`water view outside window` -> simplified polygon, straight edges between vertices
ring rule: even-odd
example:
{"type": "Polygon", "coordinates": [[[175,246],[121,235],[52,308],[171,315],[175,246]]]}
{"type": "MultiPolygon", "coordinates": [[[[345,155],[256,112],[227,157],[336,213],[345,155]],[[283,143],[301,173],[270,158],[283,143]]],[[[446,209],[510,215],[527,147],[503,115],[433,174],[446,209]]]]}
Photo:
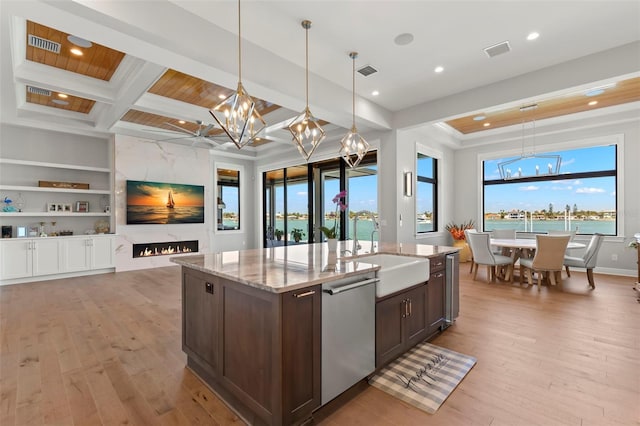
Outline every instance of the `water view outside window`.
{"type": "MultiPolygon", "coordinates": [[[[484,231],[496,229],[514,229],[524,232],[545,232],[551,230],[571,230],[581,234],[602,233],[606,235],[616,235],[617,223],[617,182],[616,145],[608,145],[548,153],[561,155],[562,161],[559,176],[532,175],[521,179],[501,180],[497,164],[507,159],[484,160],[484,231]]],[[[547,164],[539,164],[539,170],[546,170],[547,164]]]]}
{"type": "Polygon", "coordinates": [[[358,167],[346,170],[347,180],[347,198],[346,202],[348,206],[347,239],[354,239],[354,220],[357,215],[357,236],[359,241],[369,241],[373,238],[374,241],[378,241],[379,234],[375,231],[378,218],[377,191],[377,163],[367,164],[360,164],[358,167]]]}
{"type": "Polygon", "coordinates": [[[437,212],[436,204],[437,196],[437,159],[423,154],[417,153],[417,170],[415,194],[416,200],[416,229],[417,233],[422,233],[437,231],[437,220],[435,212],[437,212]]]}

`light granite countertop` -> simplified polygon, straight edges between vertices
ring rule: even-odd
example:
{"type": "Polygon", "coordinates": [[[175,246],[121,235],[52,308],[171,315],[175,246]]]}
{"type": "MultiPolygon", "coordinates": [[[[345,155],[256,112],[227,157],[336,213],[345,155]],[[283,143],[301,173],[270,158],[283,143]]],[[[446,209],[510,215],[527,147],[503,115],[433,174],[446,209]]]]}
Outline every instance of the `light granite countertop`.
{"type": "MultiPolygon", "coordinates": [[[[278,293],[299,289],[356,275],[379,270],[380,266],[366,262],[366,256],[377,253],[391,254],[418,257],[431,257],[458,251],[458,249],[453,247],[416,244],[384,243],[377,244],[372,253],[367,242],[360,242],[363,247],[355,256],[350,253],[345,257],[334,259],[330,258],[326,243],[308,244],[203,254],[172,257],[171,261],[180,265],[267,291],[278,293]]],[[[338,243],[338,253],[352,248],[351,240],[338,243]]]]}

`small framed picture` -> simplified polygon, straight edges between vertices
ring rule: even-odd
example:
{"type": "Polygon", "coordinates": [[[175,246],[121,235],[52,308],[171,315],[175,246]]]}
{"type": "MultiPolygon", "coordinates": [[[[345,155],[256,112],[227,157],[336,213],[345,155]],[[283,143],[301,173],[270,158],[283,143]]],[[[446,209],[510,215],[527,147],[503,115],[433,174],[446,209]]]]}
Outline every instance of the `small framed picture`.
{"type": "Polygon", "coordinates": [[[61,212],[65,211],[64,210],[64,204],[60,203],[59,202],[56,206],[56,211],[61,212]]]}
{"type": "Polygon", "coordinates": [[[110,206],[108,205],[104,207],[104,212],[106,213],[110,213],[111,211],[110,206]]]}
{"type": "Polygon", "coordinates": [[[76,212],[89,212],[89,202],[85,201],[78,201],[76,204],[76,212]]]}
{"type": "Polygon", "coordinates": [[[72,212],[72,205],[70,204],[63,204],[63,211],[66,212],[72,212]]]}
{"type": "Polygon", "coordinates": [[[47,203],[47,211],[50,212],[56,212],[57,210],[57,204],[55,203],[47,203]]]}

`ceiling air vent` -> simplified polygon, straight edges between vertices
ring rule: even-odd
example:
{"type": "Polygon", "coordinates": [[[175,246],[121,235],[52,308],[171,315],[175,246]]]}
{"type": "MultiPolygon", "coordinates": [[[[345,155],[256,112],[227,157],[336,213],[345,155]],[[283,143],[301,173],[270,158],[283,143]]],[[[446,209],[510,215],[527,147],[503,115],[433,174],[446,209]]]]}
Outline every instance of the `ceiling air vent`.
{"type": "Polygon", "coordinates": [[[46,96],[51,96],[51,91],[49,90],[44,89],[36,87],[31,86],[27,86],[27,89],[28,93],[29,93],[46,96]]]}
{"type": "Polygon", "coordinates": [[[367,66],[362,67],[356,71],[366,77],[377,72],[377,69],[369,65],[365,65],[367,66]]]}
{"type": "Polygon", "coordinates": [[[511,49],[508,41],[506,41],[490,46],[484,49],[485,52],[489,58],[495,57],[495,56],[506,53],[511,51],[511,49]]]}
{"type": "Polygon", "coordinates": [[[61,48],[61,44],[53,41],[29,34],[28,37],[28,45],[58,54],[60,53],[61,48]]]}

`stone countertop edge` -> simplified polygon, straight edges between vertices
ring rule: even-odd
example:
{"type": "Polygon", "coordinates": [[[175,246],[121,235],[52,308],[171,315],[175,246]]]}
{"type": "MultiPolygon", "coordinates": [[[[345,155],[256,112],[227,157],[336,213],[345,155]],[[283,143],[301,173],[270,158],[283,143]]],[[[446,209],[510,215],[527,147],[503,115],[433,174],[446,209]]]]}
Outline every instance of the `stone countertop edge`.
{"type": "MultiPolygon", "coordinates": [[[[253,249],[227,252],[186,255],[169,258],[171,262],[199,271],[273,293],[283,293],[366,273],[380,270],[380,265],[366,263],[366,257],[377,254],[384,254],[427,258],[455,252],[460,249],[455,247],[418,244],[380,243],[374,252],[365,252],[352,256],[338,258],[335,270],[328,269],[327,260],[328,252],[326,243],[309,244],[261,249],[253,249]],[[247,262],[247,268],[241,268],[242,259],[247,262]],[[223,259],[228,256],[229,262],[223,259]]],[[[351,241],[343,241],[338,248],[338,252],[349,249],[351,241]]]]}

